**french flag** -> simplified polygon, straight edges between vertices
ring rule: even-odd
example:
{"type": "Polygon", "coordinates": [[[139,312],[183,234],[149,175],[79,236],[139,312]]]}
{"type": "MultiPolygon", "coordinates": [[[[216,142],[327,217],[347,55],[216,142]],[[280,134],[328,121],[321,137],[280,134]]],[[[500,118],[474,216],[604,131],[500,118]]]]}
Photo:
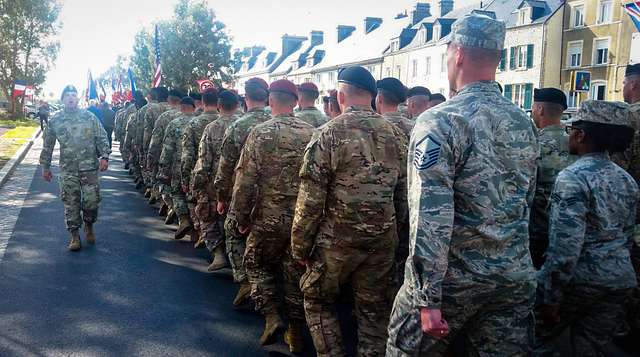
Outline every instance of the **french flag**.
{"type": "Polygon", "coordinates": [[[635,25],[637,30],[640,31],[640,1],[635,1],[624,5],[625,9],[631,18],[635,25]]]}

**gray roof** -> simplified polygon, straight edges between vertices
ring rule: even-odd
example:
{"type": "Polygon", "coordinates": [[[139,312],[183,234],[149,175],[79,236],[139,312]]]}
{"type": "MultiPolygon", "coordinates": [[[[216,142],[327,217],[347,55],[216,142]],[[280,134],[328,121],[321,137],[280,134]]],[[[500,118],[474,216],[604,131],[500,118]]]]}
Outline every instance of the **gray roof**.
{"type": "Polygon", "coordinates": [[[506,27],[509,28],[518,26],[518,15],[517,10],[523,2],[535,7],[540,8],[540,13],[538,18],[532,20],[531,24],[540,24],[545,22],[557,9],[563,5],[563,0],[548,0],[544,1],[534,0],[494,0],[482,9],[484,10],[492,11],[496,13],[496,18],[505,21],[506,27]]]}

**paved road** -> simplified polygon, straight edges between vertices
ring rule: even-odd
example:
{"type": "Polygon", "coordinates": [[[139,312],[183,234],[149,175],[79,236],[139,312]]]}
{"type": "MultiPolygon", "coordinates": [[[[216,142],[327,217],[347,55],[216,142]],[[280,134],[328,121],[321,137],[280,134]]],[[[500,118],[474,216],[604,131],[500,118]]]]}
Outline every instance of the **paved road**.
{"type": "Polygon", "coordinates": [[[57,183],[48,184],[40,179],[40,171],[36,167],[41,139],[34,147],[14,176],[0,192],[0,293],[0,356],[259,356],[264,354],[258,343],[263,321],[255,313],[234,311],[229,307],[236,289],[228,277],[206,274],[205,251],[194,251],[187,242],[173,242],[171,229],[164,225],[140,194],[136,192],[117,155],[112,158],[110,170],[101,177],[102,197],[100,219],[96,226],[98,244],[74,254],[66,250],[68,236],[63,223],[63,207],[59,200],[57,183]]]}

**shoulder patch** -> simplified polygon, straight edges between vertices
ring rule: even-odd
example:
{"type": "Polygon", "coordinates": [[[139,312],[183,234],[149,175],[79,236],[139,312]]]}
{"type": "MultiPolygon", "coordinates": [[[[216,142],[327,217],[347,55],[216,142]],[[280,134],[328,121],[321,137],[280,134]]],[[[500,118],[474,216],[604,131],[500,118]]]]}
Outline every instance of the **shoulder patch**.
{"type": "Polygon", "coordinates": [[[427,135],[417,143],[415,148],[413,164],[419,170],[425,170],[437,164],[440,155],[441,149],[441,143],[430,135],[427,135]]]}

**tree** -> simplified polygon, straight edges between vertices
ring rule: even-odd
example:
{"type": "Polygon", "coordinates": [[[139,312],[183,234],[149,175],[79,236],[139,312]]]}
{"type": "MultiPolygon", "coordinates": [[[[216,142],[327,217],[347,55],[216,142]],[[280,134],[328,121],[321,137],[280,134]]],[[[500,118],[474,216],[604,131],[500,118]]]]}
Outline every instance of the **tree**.
{"type": "Polygon", "coordinates": [[[16,112],[16,104],[22,106],[22,102],[16,103],[12,96],[14,81],[19,80],[26,80],[28,84],[37,87],[45,81],[47,72],[55,60],[59,49],[59,44],[56,36],[62,26],[58,19],[61,7],[59,0],[0,0],[0,89],[6,98],[11,100],[11,112],[16,112]]]}
{"type": "MultiPolygon", "coordinates": [[[[179,0],[175,8],[173,17],[169,20],[158,23],[161,58],[163,74],[163,85],[173,87],[194,89],[196,80],[207,78],[219,84],[230,79],[231,67],[231,44],[225,29],[225,25],[217,19],[213,10],[207,8],[206,1],[200,0],[179,0]]],[[[137,80],[136,84],[142,88],[148,88],[152,82],[155,66],[155,56],[154,37],[152,32],[143,29],[136,35],[131,62],[133,70],[137,80]]]]}

